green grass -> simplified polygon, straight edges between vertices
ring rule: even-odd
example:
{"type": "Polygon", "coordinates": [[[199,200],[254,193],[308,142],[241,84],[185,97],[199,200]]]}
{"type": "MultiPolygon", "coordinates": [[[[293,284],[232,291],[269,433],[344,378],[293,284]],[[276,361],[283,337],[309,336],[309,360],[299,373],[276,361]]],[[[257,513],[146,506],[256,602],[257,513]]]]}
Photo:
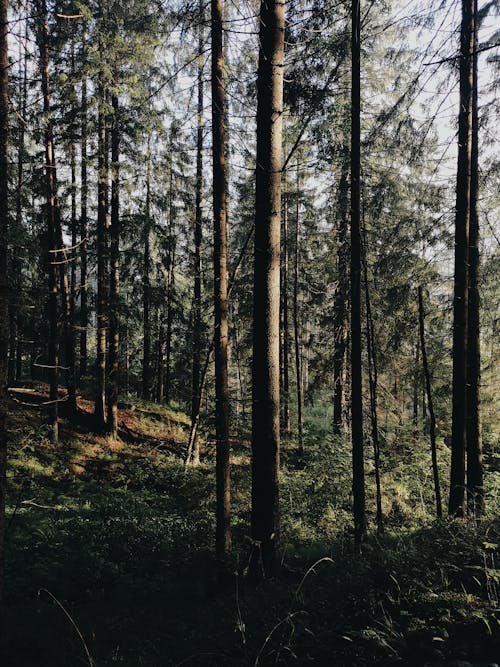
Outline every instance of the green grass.
{"type": "MultiPolygon", "coordinates": [[[[63,428],[63,440],[57,449],[47,441],[40,414],[13,406],[9,471],[7,592],[2,667],[62,667],[88,664],[83,639],[95,665],[251,665],[258,664],[391,665],[452,665],[458,660],[483,667],[500,657],[500,636],[498,618],[500,526],[493,502],[499,472],[489,471],[489,514],[482,523],[434,522],[426,443],[404,443],[384,453],[383,472],[386,531],[382,537],[371,533],[361,555],[353,552],[350,510],[350,461],[347,443],[329,438],[326,424],[315,418],[306,423],[306,467],[299,470],[294,464],[294,442],[284,443],[281,492],[283,572],[278,578],[251,590],[243,579],[250,548],[248,537],[250,482],[248,443],[235,446],[232,476],[234,541],[233,561],[223,581],[216,580],[213,554],[214,512],[214,484],[213,447],[202,447],[202,466],[184,472],[182,460],[189,421],[181,413],[134,400],[125,416],[145,441],[113,444],[84,431],[63,428]],[[169,450],[161,449],[161,441],[169,442],[169,450]]],[[[373,508],[373,476],[367,463],[368,505],[373,508]]]]}

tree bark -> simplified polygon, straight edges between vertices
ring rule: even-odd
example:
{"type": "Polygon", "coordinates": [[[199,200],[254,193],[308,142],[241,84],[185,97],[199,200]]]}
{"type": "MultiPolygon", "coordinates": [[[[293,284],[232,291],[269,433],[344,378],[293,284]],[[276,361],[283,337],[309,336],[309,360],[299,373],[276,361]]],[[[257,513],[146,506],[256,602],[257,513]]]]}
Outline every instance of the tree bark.
{"type": "MultiPolygon", "coordinates": [[[[108,232],[107,224],[108,212],[108,187],[107,142],[107,118],[104,110],[105,98],[105,92],[103,75],[100,71],[98,83],[98,199],[97,222],[97,336],[96,347],[97,351],[96,366],[96,384],[95,413],[96,427],[100,430],[106,430],[106,359],[108,315],[108,232]]],[[[102,44],[100,50],[102,54],[102,44]]]]}
{"type": "Polygon", "coordinates": [[[477,20],[477,0],[473,1],[474,20],[473,65],[472,114],[470,207],[469,259],[468,314],[467,365],[467,392],[466,396],[467,412],[466,434],[467,442],[467,499],[469,512],[476,517],[480,517],[484,510],[483,465],[482,456],[482,428],[480,406],[481,363],[480,340],[480,298],[479,294],[480,272],[479,228],[478,209],[478,107],[477,20]]]}
{"type": "Polygon", "coordinates": [[[296,214],[295,237],[294,272],[293,307],[294,340],[295,362],[296,384],[297,406],[297,437],[298,453],[299,457],[303,457],[303,407],[302,384],[301,362],[300,345],[299,301],[299,265],[300,251],[299,247],[300,239],[300,180],[299,165],[297,162],[296,187],[296,214]]]}
{"type": "Polygon", "coordinates": [[[165,373],[164,392],[165,402],[169,405],[171,398],[171,352],[173,317],[173,307],[175,283],[175,265],[176,243],[174,233],[174,217],[173,194],[173,176],[172,163],[170,163],[170,173],[169,178],[170,182],[169,189],[169,230],[168,253],[167,297],[166,331],[165,350],[165,373]]]}
{"type": "Polygon", "coordinates": [[[463,517],[465,510],[466,399],[467,369],[468,274],[468,258],[469,242],[472,130],[473,49],[474,41],[474,0],[462,0],[462,13],[460,57],[460,94],[456,199],[455,235],[454,296],[453,329],[453,373],[451,461],[449,508],[450,516],[463,517]]]}
{"type": "Polygon", "coordinates": [[[9,224],[8,193],[8,174],[9,164],[8,141],[9,124],[8,57],[8,0],[0,0],[0,614],[3,608],[5,580],[5,512],[7,485],[7,391],[8,369],[9,321],[8,266],[8,230],[9,224]]]}
{"type": "MultiPolygon", "coordinates": [[[[289,327],[288,288],[288,199],[285,191],[283,206],[283,222],[282,226],[283,232],[281,270],[282,268],[281,282],[281,297],[282,319],[282,379],[283,383],[282,400],[282,429],[285,435],[289,435],[291,430],[290,417],[290,390],[289,367],[290,336],[289,327]]],[[[285,175],[285,184],[286,182],[286,173],[285,175]]]]}
{"type": "MultiPolygon", "coordinates": [[[[203,65],[202,61],[203,39],[203,30],[201,21],[203,9],[200,0],[199,54],[198,67],[197,147],[195,220],[194,231],[194,274],[193,309],[192,369],[191,412],[191,422],[193,423],[199,419],[200,405],[200,394],[199,389],[200,383],[201,359],[201,251],[203,231],[202,226],[203,163],[203,65]]],[[[193,444],[192,460],[194,465],[199,464],[199,442],[197,438],[193,444]]]]}
{"type": "Polygon", "coordinates": [[[227,299],[228,281],[227,259],[228,251],[227,208],[227,179],[225,155],[226,144],[225,127],[225,107],[223,38],[222,19],[222,0],[211,0],[212,44],[212,68],[211,77],[212,101],[213,189],[214,233],[214,346],[215,368],[216,413],[216,555],[219,560],[224,559],[231,546],[230,509],[230,464],[229,419],[228,358],[228,303],[227,299]]]}
{"type": "Polygon", "coordinates": [[[45,119],[44,134],[45,162],[45,181],[48,249],[47,260],[49,283],[49,330],[48,353],[49,379],[49,423],[51,430],[51,439],[54,444],[58,444],[58,417],[59,347],[58,316],[58,275],[57,262],[63,261],[58,244],[58,240],[56,232],[58,212],[58,208],[52,122],[50,111],[49,67],[47,11],[45,0],[37,0],[35,7],[40,20],[37,26],[37,39],[40,55],[40,68],[45,119]]]}
{"type": "Polygon", "coordinates": [[[142,394],[144,399],[149,400],[151,396],[151,332],[150,312],[151,290],[150,272],[151,270],[151,250],[150,246],[151,226],[151,207],[150,203],[151,191],[151,157],[150,140],[148,137],[146,180],[146,191],[145,212],[144,235],[143,264],[143,355],[142,378],[142,394]]]}
{"type": "Polygon", "coordinates": [[[283,0],[263,0],[260,7],[259,56],[257,90],[256,208],[255,215],[254,276],[252,393],[252,492],[251,535],[254,545],[251,561],[251,572],[254,577],[273,574],[277,566],[277,553],[279,542],[279,473],[280,447],[279,418],[279,330],[280,275],[281,157],[283,98],[284,39],[285,4],[283,0]]]}
{"type": "MultiPolygon", "coordinates": [[[[87,374],[87,339],[88,317],[88,298],[87,275],[87,249],[88,245],[87,238],[88,231],[87,224],[87,200],[88,196],[87,173],[87,79],[84,74],[82,81],[81,96],[81,173],[80,171],[81,185],[80,250],[80,327],[81,331],[80,336],[80,376],[87,374]]],[[[83,35],[83,43],[85,44],[86,38],[86,34],[84,30],[83,35]]]]}
{"type": "Polygon", "coordinates": [[[352,0],[352,26],[351,45],[352,53],[351,126],[351,212],[350,235],[351,244],[350,263],[351,300],[351,395],[353,489],[354,537],[356,546],[360,547],[364,539],[366,531],[363,418],[362,401],[362,356],[361,333],[361,245],[360,222],[360,0],[352,0]]]}
{"type": "Polygon", "coordinates": [[[442,518],[442,505],[438,466],[437,461],[436,432],[436,422],[431,387],[431,379],[428,364],[425,340],[424,313],[422,291],[422,287],[419,285],[418,292],[419,322],[420,344],[425,382],[425,387],[430,419],[430,435],[431,453],[435,495],[436,505],[436,512],[437,518],[442,518]]]}
{"type": "Polygon", "coordinates": [[[119,314],[120,254],[119,248],[120,238],[119,180],[120,174],[120,136],[119,109],[118,96],[112,95],[113,121],[111,136],[111,209],[110,244],[110,293],[109,304],[110,308],[109,317],[109,350],[107,384],[107,425],[110,438],[116,440],[118,436],[118,407],[119,385],[119,355],[120,347],[119,324],[120,319],[119,314]]]}
{"type": "Polygon", "coordinates": [[[339,180],[338,201],[339,218],[338,225],[338,245],[337,258],[338,272],[334,306],[334,340],[333,373],[334,396],[333,409],[333,430],[335,435],[340,435],[344,424],[344,391],[347,338],[346,304],[347,300],[346,287],[348,283],[347,233],[348,217],[348,164],[344,163],[339,180]]]}
{"type": "Polygon", "coordinates": [[[374,459],[374,466],[376,486],[376,515],[377,531],[379,535],[383,532],[382,494],[381,490],[380,467],[380,447],[378,423],[378,403],[377,399],[378,383],[378,368],[373,321],[368,280],[366,232],[363,221],[364,244],[363,263],[365,295],[366,315],[367,344],[368,372],[370,396],[370,408],[371,430],[374,459]]]}

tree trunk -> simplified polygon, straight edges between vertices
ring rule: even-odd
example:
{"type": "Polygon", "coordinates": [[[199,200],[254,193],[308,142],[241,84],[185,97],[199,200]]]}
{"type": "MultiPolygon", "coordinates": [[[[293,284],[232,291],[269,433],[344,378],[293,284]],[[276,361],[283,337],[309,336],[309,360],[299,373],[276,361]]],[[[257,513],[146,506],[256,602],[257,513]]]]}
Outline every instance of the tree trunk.
{"type": "Polygon", "coordinates": [[[7,0],[0,0],[0,7],[0,614],[3,610],[5,563],[5,514],[7,483],[7,391],[8,369],[9,321],[8,266],[8,178],[9,162],[8,141],[9,121],[8,117],[9,107],[8,74],[8,18],[7,14],[8,4],[7,0]]]}
{"type": "Polygon", "coordinates": [[[334,341],[333,374],[334,395],[333,410],[333,430],[335,435],[341,435],[344,422],[344,391],[347,338],[346,306],[347,298],[346,288],[348,280],[347,236],[348,214],[348,167],[346,162],[342,169],[339,183],[338,200],[339,219],[338,226],[338,249],[337,253],[338,269],[337,285],[335,293],[334,312],[334,341]]]}
{"type": "Polygon", "coordinates": [[[48,248],[47,261],[49,280],[49,330],[48,353],[49,379],[49,423],[51,430],[51,437],[53,444],[58,444],[58,419],[59,343],[58,320],[58,275],[57,262],[63,261],[58,246],[58,241],[56,231],[58,213],[57,209],[58,205],[56,187],[56,178],[52,122],[50,110],[48,33],[46,0],[37,0],[35,5],[39,20],[37,34],[37,38],[40,54],[40,68],[45,119],[44,136],[45,158],[45,175],[47,230],[48,248]]]}
{"type": "Polygon", "coordinates": [[[291,427],[290,422],[290,390],[289,367],[290,334],[289,329],[288,290],[288,200],[285,191],[284,195],[283,212],[283,226],[282,258],[281,265],[282,270],[281,283],[282,330],[282,361],[283,385],[282,398],[283,402],[282,417],[282,429],[286,436],[290,434],[291,427]]]}
{"type": "Polygon", "coordinates": [[[227,179],[225,159],[226,140],[225,133],[225,106],[223,39],[222,20],[222,0],[211,0],[212,43],[212,66],[211,77],[212,99],[213,177],[214,245],[214,338],[216,409],[216,555],[219,560],[223,559],[231,548],[230,507],[230,465],[229,420],[228,357],[228,305],[227,300],[228,278],[227,260],[228,248],[227,213],[227,179]]]}
{"type": "Polygon", "coordinates": [[[147,159],[146,182],[145,218],[144,231],[143,268],[143,355],[142,378],[142,394],[144,399],[149,400],[151,397],[151,334],[150,307],[151,287],[150,282],[151,260],[150,238],[151,232],[151,207],[150,203],[151,185],[151,159],[150,138],[148,138],[147,159]]]}
{"type": "Polygon", "coordinates": [[[171,398],[171,350],[173,315],[173,306],[175,279],[175,260],[176,244],[174,236],[174,217],[173,194],[173,176],[172,161],[170,161],[169,188],[169,220],[168,227],[169,231],[168,250],[167,296],[167,303],[165,353],[165,381],[164,386],[165,402],[169,405],[171,398]]]}
{"type": "Polygon", "coordinates": [[[367,349],[369,386],[370,394],[370,408],[371,430],[374,459],[374,466],[376,486],[376,515],[377,531],[379,535],[383,532],[382,496],[381,490],[380,467],[380,446],[378,426],[378,416],[377,412],[378,406],[377,396],[378,386],[378,369],[372,313],[368,280],[366,231],[363,225],[364,239],[363,268],[364,274],[366,317],[367,349]]]}
{"type": "Polygon", "coordinates": [[[471,159],[469,259],[468,314],[467,369],[467,422],[466,426],[467,448],[467,496],[469,512],[476,517],[480,517],[484,509],[483,470],[482,453],[482,430],[480,405],[481,364],[480,341],[480,304],[479,289],[480,267],[479,241],[478,198],[478,79],[477,52],[477,0],[474,0],[473,10],[474,14],[473,66],[471,159]]]}
{"type": "Polygon", "coordinates": [[[465,489],[466,414],[467,356],[468,284],[468,257],[469,243],[472,124],[473,53],[474,39],[474,0],[462,0],[461,48],[460,65],[460,105],[459,116],[455,232],[454,301],[453,328],[453,367],[451,459],[449,512],[450,516],[462,517],[464,515],[465,489]]]}
{"type": "Polygon", "coordinates": [[[422,287],[419,285],[418,292],[419,320],[420,344],[425,382],[425,386],[430,419],[430,437],[432,464],[436,505],[436,514],[438,518],[442,518],[442,505],[437,458],[436,435],[436,423],[431,388],[430,374],[428,364],[425,342],[424,315],[422,291],[422,287]]]}
{"type": "Polygon", "coordinates": [[[120,138],[119,108],[117,95],[112,95],[113,121],[111,136],[111,215],[110,238],[110,274],[109,351],[107,385],[107,425],[110,438],[116,440],[118,436],[118,406],[119,384],[119,350],[120,346],[119,331],[119,302],[120,258],[119,244],[120,240],[119,182],[120,138]]]}
{"type": "Polygon", "coordinates": [[[299,457],[303,457],[303,408],[302,385],[299,322],[299,260],[300,254],[299,250],[300,234],[300,182],[299,165],[297,162],[296,189],[296,215],[295,238],[294,273],[293,308],[294,342],[297,403],[297,435],[298,453],[299,457]]]}
{"type": "MultiPolygon", "coordinates": [[[[105,97],[103,75],[100,71],[98,85],[98,199],[97,222],[97,297],[96,386],[95,413],[96,427],[100,430],[106,430],[106,359],[108,315],[108,231],[107,227],[108,207],[108,174],[106,152],[107,154],[107,119],[104,111],[105,97]]],[[[102,45],[99,50],[102,52],[102,45]]]]}
{"type": "Polygon", "coordinates": [[[350,265],[351,299],[351,394],[352,448],[353,475],[354,529],[355,544],[360,547],[366,532],[364,461],[363,413],[362,404],[362,356],[361,333],[361,253],[360,216],[360,0],[352,0],[352,31],[351,40],[352,55],[351,126],[351,217],[350,232],[351,242],[350,265]]]}
{"type": "Polygon", "coordinates": [[[157,353],[157,370],[156,393],[156,401],[161,404],[164,399],[164,386],[165,366],[164,349],[165,345],[164,324],[162,311],[159,308],[158,321],[158,330],[157,353]]]}
{"type": "MultiPolygon", "coordinates": [[[[76,285],[77,259],[77,196],[76,173],[76,142],[74,136],[74,122],[71,120],[70,129],[71,134],[69,145],[70,164],[71,184],[70,188],[71,208],[71,220],[70,224],[71,238],[71,247],[70,282],[69,286],[70,294],[70,322],[73,333],[73,338],[76,345],[75,325],[76,285]]],[[[71,98],[70,113],[76,113],[76,94],[74,84],[71,85],[71,98]]],[[[71,75],[73,82],[75,77],[75,62],[74,43],[72,40],[71,47],[71,75]]],[[[76,350],[73,348],[75,371],[75,383],[76,381],[76,350]]]]}
{"type": "MultiPolygon", "coordinates": [[[[80,229],[80,310],[80,376],[86,375],[87,371],[87,343],[88,309],[87,264],[87,249],[88,245],[87,238],[88,231],[87,226],[87,199],[88,195],[87,176],[87,80],[85,74],[82,79],[81,100],[81,206],[80,229]]],[[[83,43],[85,43],[86,35],[84,30],[83,37],[83,43]]]]}
{"type": "Polygon", "coordinates": [[[418,412],[419,404],[420,374],[419,370],[420,358],[420,342],[418,337],[415,346],[415,368],[413,380],[412,414],[413,422],[413,432],[414,440],[416,443],[418,436],[418,412]]]}
{"type": "MultiPolygon", "coordinates": [[[[21,30],[18,36],[18,61],[19,67],[18,71],[19,77],[18,91],[20,111],[17,128],[17,177],[16,200],[15,234],[20,233],[22,229],[22,196],[24,173],[25,141],[25,131],[27,96],[27,69],[28,53],[27,49],[28,29],[27,17],[24,18],[25,30],[23,37],[21,30]]],[[[22,378],[22,322],[19,303],[11,291],[9,312],[10,322],[9,369],[9,383],[22,378]]],[[[14,242],[12,254],[12,273],[11,278],[16,282],[14,295],[18,293],[20,280],[22,280],[22,267],[14,242]]],[[[20,19],[22,15],[22,2],[18,1],[18,13],[20,19]]]]}
{"type": "MultiPolygon", "coordinates": [[[[196,176],[196,193],[194,239],[194,281],[193,304],[192,371],[191,410],[191,422],[193,423],[199,419],[200,403],[200,393],[199,389],[200,383],[201,359],[201,257],[202,235],[202,201],[203,179],[203,65],[202,61],[203,39],[203,30],[201,21],[203,9],[200,1],[199,53],[198,70],[197,147],[196,176]]],[[[193,464],[197,465],[199,461],[199,442],[197,438],[193,444],[193,464]]]]}
{"type": "MultiPolygon", "coordinates": [[[[38,28],[38,43],[40,54],[40,64],[45,126],[44,138],[45,142],[47,198],[48,214],[53,244],[50,250],[50,274],[54,270],[59,277],[63,315],[63,331],[64,335],[66,364],[68,372],[67,391],[67,409],[70,415],[76,411],[76,389],[75,368],[74,329],[72,319],[71,298],[68,277],[68,261],[65,250],[57,192],[56,162],[54,153],[53,126],[50,92],[47,10],[45,0],[37,0],[36,7],[41,18],[38,28]]],[[[57,405],[57,392],[55,386],[57,382],[53,377],[52,400],[57,405]]],[[[53,427],[55,423],[53,414],[51,420],[53,427]]],[[[57,293],[55,309],[57,313],[57,293]]],[[[49,361],[49,365],[57,365],[49,361]]]]}
{"type": "Polygon", "coordinates": [[[279,538],[279,462],[280,450],[279,415],[279,343],[281,170],[284,45],[284,0],[263,0],[260,7],[259,56],[257,87],[257,132],[254,270],[252,397],[252,494],[251,535],[254,545],[251,561],[251,576],[270,575],[276,569],[279,538]]]}

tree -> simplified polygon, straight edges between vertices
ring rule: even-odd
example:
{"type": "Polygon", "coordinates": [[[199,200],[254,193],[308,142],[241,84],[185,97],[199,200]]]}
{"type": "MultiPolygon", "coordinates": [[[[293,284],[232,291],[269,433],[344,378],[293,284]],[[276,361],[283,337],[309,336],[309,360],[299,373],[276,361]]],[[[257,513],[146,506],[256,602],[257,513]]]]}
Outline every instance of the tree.
{"type": "Polygon", "coordinates": [[[480,517],[484,509],[483,468],[482,453],[482,429],[480,407],[481,363],[480,336],[480,298],[479,294],[480,278],[479,222],[478,209],[478,72],[477,35],[479,19],[476,0],[474,0],[473,12],[474,18],[473,52],[472,61],[473,74],[472,89],[472,118],[470,196],[468,266],[468,311],[467,334],[467,385],[466,394],[467,418],[466,431],[467,453],[467,499],[469,512],[474,516],[480,517]]]}
{"type": "Polygon", "coordinates": [[[351,46],[352,51],[351,108],[351,210],[350,233],[351,249],[350,260],[351,302],[351,321],[350,325],[351,343],[351,404],[354,518],[354,529],[355,543],[359,547],[363,541],[366,529],[364,468],[363,408],[362,403],[362,360],[361,337],[361,240],[360,217],[360,0],[352,0],[352,23],[351,46]]]}
{"type": "Polygon", "coordinates": [[[275,571],[279,534],[279,452],[280,444],[279,421],[279,318],[281,183],[281,154],[283,99],[284,28],[285,4],[283,0],[263,0],[260,7],[259,58],[257,81],[257,126],[254,275],[253,335],[252,390],[252,496],[251,535],[255,545],[252,556],[252,574],[259,577],[260,559],[265,576],[275,571]]]}
{"type": "Polygon", "coordinates": [[[118,436],[118,404],[119,382],[119,357],[120,345],[119,322],[119,291],[120,269],[120,212],[119,208],[120,202],[119,196],[120,156],[120,126],[118,97],[115,92],[112,97],[112,105],[113,111],[111,135],[111,203],[110,248],[110,286],[109,345],[107,403],[107,426],[110,437],[115,441],[118,436]]]}
{"type": "Polygon", "coordinates": [[[227,257],[228,253],[227,210],[227,180],[225,158],[226,143],[225,134],[225,116],[224,63],[222,29],[222,0],[211,0],[212,70],[211,75],[212,97],[213,176],[214,248],[214,343],[215,365],[216,415],[216,439],[217,443],[216,462],[216,554],[220,560],[229,551],[231,543],[230,520],[229,415],[228,366],[228,305],[227,301],[228,281],[227,257]]]}
{"type": "Polygon", "coordinates": [[[300,195],[300,166],[297,162],[296,185],[296,204],[295,237],[294,272],[293,295],[293,315],[294,337],[295,365],[297,401],[297,440],[299,457],[303,457],[303,423],[302,368],[300,350],[300,333],[299,310],[299,278],[300,264],[299,260],[300,256],[300,208],[301,204],[300,195]]]}
{"type": "MultiPolygon", "coordinates": [[[[194,280],[193,284],[192,369],[191,416],[191,421],[193,425],[199,418],[201,394],[200,388],[201,358],[201,332],[202,322],[201,318],[202,300],[202,259],[203,217],[202,202],[203,194],[203,105],[204,91],[202,54],[203,50],[203,6],[200,0],[199,11],[198,59],[197,94],[198,94],[197,107],[196,178],[194,240],[194,280]]],[[[199,440],[196,438],[193,444],[193,462],[196,466],[199,462],[199,440]]]]}
{"type": "Polygon", "coordinates": [[[1,0],[0,5],[0,158],[0,609],[3,602],[5,563],[5,519],[7,459],[7,391],[8,369],[9,320],[8,281],[8,219],[9,215],[8,204],[8,170],[9,164],[8,141],[9,105],[8,76],[8,19],[7,12],[8,4],[7,0],[1,0]]]}
{"type": "Polygon", "coordinates": [[[460,74],[458,148],[458,157],[456,189],[454,287],[453,316],[453,352],[452,421],[449,515],[459,517],[464,516],[465,484],[466,426],[467,359],[468,281],[469,235],[471,191],[472,125],[473,56],[474,46],[474,0],[462,0],[462,17],[460,39],[460,74]]]}
{"type": "MultiPolygon", "coordinates": [[[[107,130],[106,91],[103,72],[101,69],[98,74],[98,148],[98,192],[97,215],[97,329],[96,352],[96,375],[95,414],[96,427],[101,430],[106,430],[106,373],[108,310],[108,185],[107,130]]],[[[103,54],[103,46],[100,38],[99,52],[103,54]]]]}

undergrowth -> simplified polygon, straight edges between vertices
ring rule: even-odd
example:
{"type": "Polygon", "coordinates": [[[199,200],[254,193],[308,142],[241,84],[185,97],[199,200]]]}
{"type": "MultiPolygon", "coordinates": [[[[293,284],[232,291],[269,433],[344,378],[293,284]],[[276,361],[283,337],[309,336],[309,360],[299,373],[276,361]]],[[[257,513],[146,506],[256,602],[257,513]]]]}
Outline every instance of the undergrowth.
{"type": "MultiPolygon", "coordinates": [[[[216,579],[213,555],[214,509],[213,446],[208,438],[202,444],[202,466],[184,471],[183,462],[189,420],[182,413],[137,401],[122,405],[120,417],[134,437],[113,444],[83,429],[62,428],[63,441],[57,449],[47,440],[41,417],[27,408],[14,407],[10,423],[11,434],[8,512],[7,610],[3,629],[2,666],[147,665],[250,665],[263,664],[386,665],[491,665],[500,655],[498,610],[500,526],[497,515],[498,459],[489,454],[488,514],[480,524],[434,520],[427,445],[404,435],[384,451],[382,461],[385,531],[381,536],[371,531],[360,555],[352,547],[349,450],[342,438],[332,439],[319,419],[306,422],[306,462],[297,467],[294,443],[284,441],[281,484],[282,572],[277,578],[251,590],[243,577],[251,544],[248,538],[250,491],[249,446],[244,440],[234,445],[232,462],[234,549],[225,579],[216,579]]],[[[368,506],[373,507],[373,471],[367,462],[368,506]]],[[[441,442],[442,472],[448,454],[441,442]]]]}

